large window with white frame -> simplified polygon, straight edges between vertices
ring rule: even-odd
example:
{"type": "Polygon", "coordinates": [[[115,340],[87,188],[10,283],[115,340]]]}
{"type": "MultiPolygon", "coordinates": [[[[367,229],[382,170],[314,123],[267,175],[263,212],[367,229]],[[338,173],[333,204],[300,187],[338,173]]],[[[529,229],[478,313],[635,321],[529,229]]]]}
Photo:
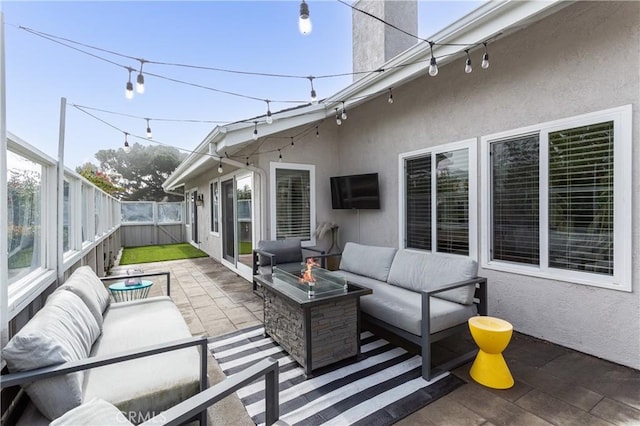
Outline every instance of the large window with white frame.
{"type": "Polygon", "coordinates": [[[399,158],[400,182],[399,198],[400,214],[400,247],[437,252],[464,255],[477,259],[476,240],[477,227],[476,220],[476,138],[401,154],[399,158]]]}
{"type": "Polygon", "coordinates": [[[631,139],[631,106],[625,106],[483,137],[483,194],[486,218],[482,230],[484,244],[482,256],[485,267],[623,290],[631,291],[630,265],[631,239],[624,235],[631,227],[631,139]]]}
{"type": "Polygon", "coordinates": [[[271,239],[301,239],[304,246],[315,246],[315,236],[313,231],[315,224],[315,166],[302,164],[272,162],[270,167],[271,221],[271,239]]]}

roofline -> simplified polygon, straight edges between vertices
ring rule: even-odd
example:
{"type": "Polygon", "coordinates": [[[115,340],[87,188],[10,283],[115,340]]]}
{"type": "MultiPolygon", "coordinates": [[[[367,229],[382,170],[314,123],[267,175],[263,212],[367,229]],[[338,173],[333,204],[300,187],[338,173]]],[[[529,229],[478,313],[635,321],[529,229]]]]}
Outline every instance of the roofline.
{"type": "MultiPolygon", "coordinates": [[[[425,59],[430,58],[430,45],[425,42],[420,42],[387,62],[380,67],[384,72],[372,72],[351,84],[342,90],[327,98],[320,104],[313,104],[273,113],[274,122],[268,125],[258,122],[261,138],[307,124],[323,120],[332,114],[336,105],[354,106],[365,102],[384,91],[404,84],[424,74],[429,62],[425,59]]],[[[502,0],[487,2],[429,38],[439,43],[471,45],[489,40],[500,34],[517,30],[521,25],[539,20],[575,2],[575,0],[523,1],[502,0]]],[[[176,169],[163,185],[163,188],[173,188],[183,185],[190,172],[213,156],[218,155],[224,162],[224,155],[219,155],[228,149],[252,142],[254,123],[250,121],[240,121],[224,126],[217,126],[176,169]]],[[[464,46],[447,46],[435,45],[433,53],[440,57],[440,67],[455,60],[464,52],[464,46]]]]}

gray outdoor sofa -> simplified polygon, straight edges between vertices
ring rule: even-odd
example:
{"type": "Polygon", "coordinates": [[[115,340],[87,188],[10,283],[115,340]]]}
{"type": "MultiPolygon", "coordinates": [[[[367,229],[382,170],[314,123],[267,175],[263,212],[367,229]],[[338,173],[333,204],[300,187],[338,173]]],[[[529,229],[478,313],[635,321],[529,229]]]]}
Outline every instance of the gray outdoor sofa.
{"type": "MultiPolygon", "coordinates": [[[[362,317],[364,321],[387,330],[409,341],[421,346],[423,362],[421,375],[429,381],[436,372],[431,369],[431,343],[453,334],[468,329],[467,320],[474,315],[487,315],[487,279],[477,276],[477,262],[466,256],[423,252],[385,247],[370,246],[347,242],[342,254],[339,273],[352,282],[372,289],[374,293],[360,299],[362,317]]],[[[449,370],[467,362],[475,356],[475,350],[439,366],[438,370],[449,370]]]]}
{"type": "MultiPolygon", "coordinates": [[[[21,385],[31,400],[18,423],[31,425],[46,424],[85,402],[98,398],[113,404],[135,423],[139,423],[193,396],[207,388],[207,341],[205,337],[193,337],[180,312],[169,296],[162,296],[126,302],[110,303],[110,296],[103,283],[89,267],[81,267],[74,272],[65,283],[50,295],[42,308],[9,342],[1,352],[11,374],[1,376],[2,388],[21,385]]],[[[167,293],[169,293],[169,274],[142,274],[145,275],[167,275],[167,293]]],[[[206,415],[201,415],[200,420],[206,422],[206,415]]]]}

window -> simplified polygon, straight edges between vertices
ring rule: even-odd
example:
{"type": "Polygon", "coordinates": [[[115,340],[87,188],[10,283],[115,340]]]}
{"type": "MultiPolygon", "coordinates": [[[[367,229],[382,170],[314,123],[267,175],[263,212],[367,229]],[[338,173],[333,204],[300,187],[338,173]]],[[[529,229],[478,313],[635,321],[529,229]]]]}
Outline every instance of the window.
{"type": "Polygon", "coordinates": [[[304,245],[315,245],[315,236],[312,228],[315,224],[315,169],[313,165],[305,165],[285,163],[271,163],[271,239],[292,239],[297,238],[302,240],[304,245]]]}
{"type": "Polygon", "coordinates": [[[210,183],[210,218],[211,226],[210,230],[214,233],[219,233],[219,191],[218,182],[216,181],[210,183]]]}
{"type": "Polygon", "coordinates": [[[471,256],[476,257],[475,241],[476,227],[475,214],[470,215],[470,207],[475,205],[476,182],[475,175],[475,151],[476,139],[430,148],[400,155],[400,165],[403,175],[400,182],[400,192],[404,196],[400,206],[401,228],[401,247],[471,256]]]}
{"type": "Polygon", "coordinates": [[[630,229],[631,219],[630,203],[623,201],[631,198],[631,107],[623,107],[530,127],[483,138],[483,148],[489,156],[483,179],[487,188],[488,221],[483,230],[488,245],[483,255],[483,265],[492,268],[630,291],[630,238],[623,234],[630,229]]]}
{"type": "Polygon", "coordinates": [[[17,281],[42,266],[43,237],[41,232],[43,227],[41,206],[43,169],[41,165],[11,151],[7,151],[7,163],[8,171],[7,180],[8,246],[8,270],[9,284],[17,281]]]}

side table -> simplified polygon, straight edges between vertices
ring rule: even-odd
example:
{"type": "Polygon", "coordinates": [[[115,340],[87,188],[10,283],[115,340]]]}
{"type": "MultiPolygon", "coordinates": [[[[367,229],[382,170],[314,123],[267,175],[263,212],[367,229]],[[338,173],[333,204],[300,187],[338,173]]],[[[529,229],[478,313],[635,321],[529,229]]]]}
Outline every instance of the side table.
{"type": "Polygon", "coordinates": [[[124,280],[113,284],[109,285],[109,289],[116,303],[117,302],[130,301],[132,300],[143,299],[147,297],[151,286],[153,285],[153,281],[143,280],[139,284],[131,285],[126,285],[124,280]]]}
{"type": "Polygon", "coordinates": [[[508,322],[498,318],[487,316],[477,316],[469,319],[468,323],[471,334],[479,349],[478,353],[470,371],[470,376],[477,382],[488,387],[498,389],[506,389],[511,388],[514,384],[514,380],[504,359],[502,353],[507,347],[512,335],[513,329],[512,325],[508,322]]]}

